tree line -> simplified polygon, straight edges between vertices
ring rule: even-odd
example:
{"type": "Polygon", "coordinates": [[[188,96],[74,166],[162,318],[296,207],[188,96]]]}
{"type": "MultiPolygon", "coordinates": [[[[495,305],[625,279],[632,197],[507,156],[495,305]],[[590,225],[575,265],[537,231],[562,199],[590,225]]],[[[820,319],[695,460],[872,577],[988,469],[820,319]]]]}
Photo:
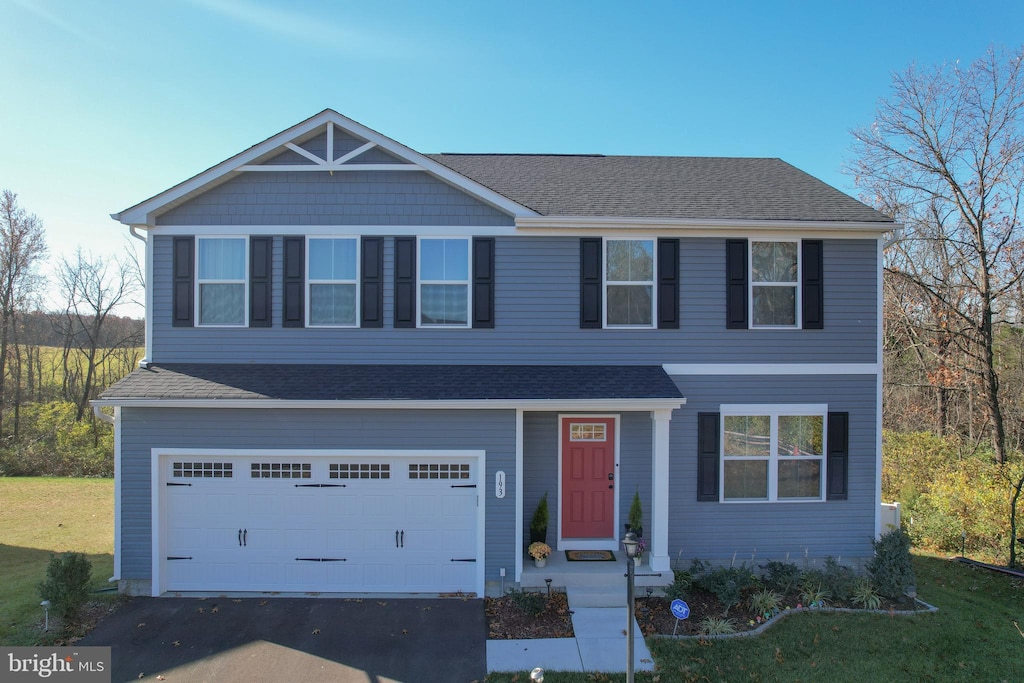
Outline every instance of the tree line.
{"type": "Polygon", "coordinates": [[[144,286],[144,275],[130,250],[114,255],[92,254],[79,249],[73,255],[57,257],[53,284],[58,297],[56,305],[43,303],[49,282],[40,272],[49,255],[43,221],[21,206],[15,192],[5,189],[0,196],[0,474],[108,474],[112,472],[109,426],[94,417],[88,402],[138,365],[144,340],[144,321],[118,315],[144,286]]]}
{"type": "MultiPolygon", "coordinates": [[[[903,232],[893,235],[885,252],[884,291],[884,425],[898,433],[929,432],[955,446],[944,461],[919,452],[917,460],[943,464],[946,471],[962,467],[963,458],[979,458],[995,465],[993,477],[969,476],[961,488],[997,487],[1007,527],[1001,541],[1012,566],[1017,560],[1017,517],[1024,477],[1020,464],[1024,435],[1024,236],[1021,232],[1021,202],[1024,185],[1024,51],[993,48],[969,65],[955,62],[932,67],[913,66],[893,76],[890,94],[881,101],[873,124],[853,131],[856,155],[848,169],[867,201],[905,225],[903,232]]],[[[909,495],[935,495],[929,483],[909,495]]]]}

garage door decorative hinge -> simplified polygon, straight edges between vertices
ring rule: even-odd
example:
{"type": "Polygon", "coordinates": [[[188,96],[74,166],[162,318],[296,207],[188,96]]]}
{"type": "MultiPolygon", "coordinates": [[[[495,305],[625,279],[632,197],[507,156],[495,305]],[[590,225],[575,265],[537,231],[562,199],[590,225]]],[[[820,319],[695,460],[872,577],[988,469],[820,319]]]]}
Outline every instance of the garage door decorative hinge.
{"type": "Polygon", "coordinates": [[[317,558],[302,557],[298,558],[294,558],[298,561],[319,562],[332,562],[347,561],[347,558],[317,558]]]}
{"type": "Polygon", "coordinates": [[[187,486],[189,487],[193,485],[190,483],[167,482],[166,482],[166,486],[187,486]]]}
{"type": "Polygon", "coordinates": [[[348,487],[344,484],[329,484],[317,483],[315,484],[297,484],[293,486],[298,487],[313,487],[318,488],[341,487],[348,487]]]}
{"type": "Polygon", "coordinates": [[[173,560],[191,560],[194,559],[190,556],[186,557],[182,556],[168,556],[166,559],[170,561],[173,560]]]}
{"type": "Polygon", "coordinates": [[[478,486],[475,484],[470,484],[466,485],[451,485],[451,488],[475,488],[478,486]]]}
{"type": "Polygon", "coordinates": [[[449,561],[454,562],[475,562],[478,561],[474,558],[456,559],[454,558],[449,561]]]}

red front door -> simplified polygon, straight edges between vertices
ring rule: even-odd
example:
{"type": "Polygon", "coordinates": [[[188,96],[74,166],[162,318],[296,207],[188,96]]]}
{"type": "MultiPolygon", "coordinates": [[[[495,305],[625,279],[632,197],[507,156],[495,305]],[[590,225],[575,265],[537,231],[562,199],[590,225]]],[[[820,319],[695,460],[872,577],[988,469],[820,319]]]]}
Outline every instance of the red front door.
{"type": "Polygon", "coordinates": [[[614,538],[615,465],[614,442],[614,418],[564,418],[562,422],[562,483],[561,498],[562,538],[614,538]]]}

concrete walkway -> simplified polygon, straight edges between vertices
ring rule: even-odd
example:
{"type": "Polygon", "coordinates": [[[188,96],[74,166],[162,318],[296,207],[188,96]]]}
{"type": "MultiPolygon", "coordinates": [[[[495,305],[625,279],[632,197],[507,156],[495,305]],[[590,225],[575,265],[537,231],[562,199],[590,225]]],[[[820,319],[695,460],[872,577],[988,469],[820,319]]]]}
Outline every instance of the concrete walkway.
{"type": "MultiPolygon", "coordinates": [[[[575,638],[504,640],[488,640],[486,644],[487,668],[489,672],[529,671],[536,667],[551,671],[624,672],[626,668],[626,630],[627,610],[625,606],[577,606],[593,602],[593,596],[581,595],[571,590],[567,592],[575,638]]],[[[632,624],[634,635],[634,670],[639,671],[653,671],[654,663],[635,618],[632,624]]],[[[620,594],[618,601],[625,602],[620,594]]]]}

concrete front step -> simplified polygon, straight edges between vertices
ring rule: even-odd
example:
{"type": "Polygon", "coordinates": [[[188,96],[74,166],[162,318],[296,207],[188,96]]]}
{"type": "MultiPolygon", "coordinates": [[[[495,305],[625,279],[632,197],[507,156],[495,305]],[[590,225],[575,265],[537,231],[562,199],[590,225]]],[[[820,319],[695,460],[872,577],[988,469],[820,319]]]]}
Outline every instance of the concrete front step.
{"type": "Polygon", "coordinates": [[[581,608],[610,607],[625,607],[627,603],[625,585],[613,587],[592,587],[570,586],[566,588],[569,610],[575,610],[581,608]]]}

